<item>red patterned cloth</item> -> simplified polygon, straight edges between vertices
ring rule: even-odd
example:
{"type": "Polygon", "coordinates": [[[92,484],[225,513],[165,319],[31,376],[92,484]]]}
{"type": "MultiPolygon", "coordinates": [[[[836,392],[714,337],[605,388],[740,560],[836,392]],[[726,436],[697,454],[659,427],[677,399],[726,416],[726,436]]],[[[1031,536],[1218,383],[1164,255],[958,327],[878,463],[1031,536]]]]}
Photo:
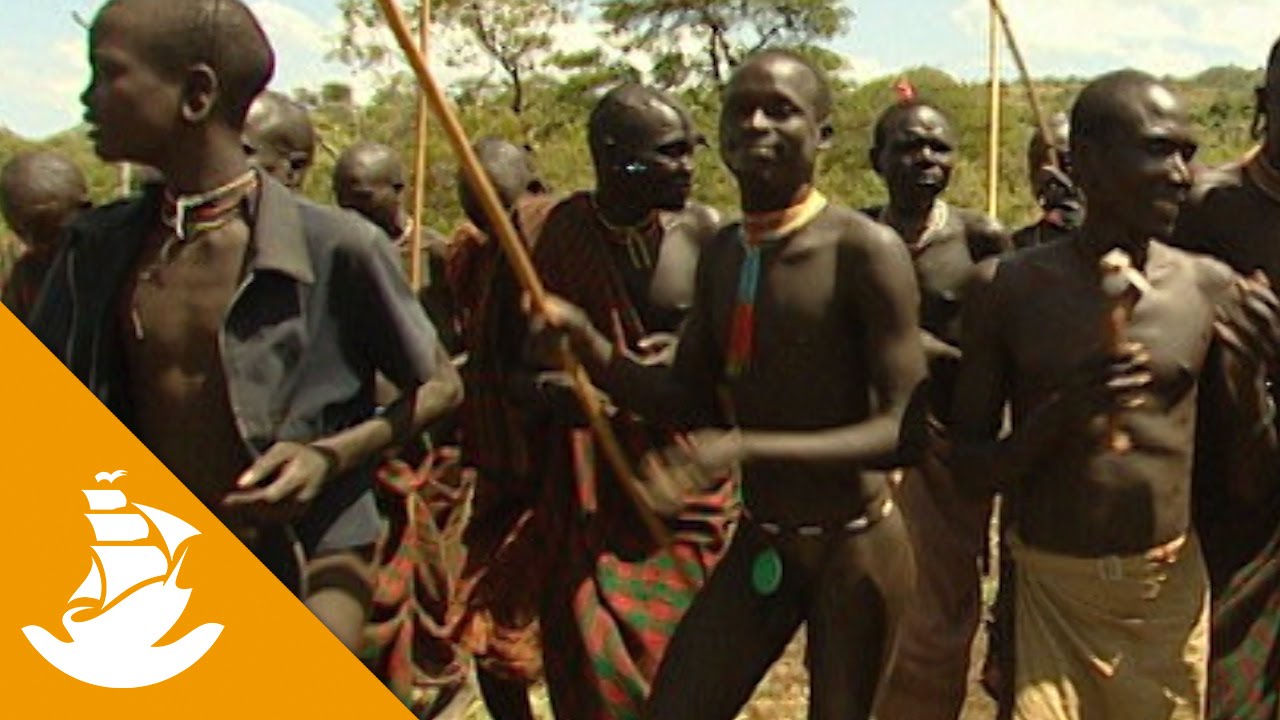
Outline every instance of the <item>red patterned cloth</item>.
{"type": "MultiPolygon", "coordinates": [[[[695,498],[672,524],[676,542],[668,552],[658,549],[586,430],[550,425],[542,427],[536,442],[540,455],[541,496],[536,512],[558,561],[545,581],[541,615],[546,678],[557,717],[590,720],[638,718],[663,653],[679,619],[721,555],[727,541],[736,493],[727,481],[715,491],[695,498]]],[[[645,328],[640,318],[661,313],[643,313],[610,255],[609,243],[619,243],[618,231],[599,219],[588,194],[577,194],[555,204],[530,234],[537,238],[534,261],[548,289],[584,309],[598,329],[634,350],[649,331],[672,331],[673,327],[645,328]]],[[[675,432],[623,412],[612,419],[615,434],[633,461],[649,450],[675,442],[675,432]]]]}
{"type": "Polygon", "coordinates": [[[364,660],[419,717],[432,717],[455,697],[466,683],[466,664],[452,643],[446,617],[461,567],[461,535],[472,488],[470,475],[463,473],[454,449],[434,451],[417,470],[400,460],[385,461],[377,472],[376,492],[388,525],[378,550],[372,615],[366,630],[364,660]]]}

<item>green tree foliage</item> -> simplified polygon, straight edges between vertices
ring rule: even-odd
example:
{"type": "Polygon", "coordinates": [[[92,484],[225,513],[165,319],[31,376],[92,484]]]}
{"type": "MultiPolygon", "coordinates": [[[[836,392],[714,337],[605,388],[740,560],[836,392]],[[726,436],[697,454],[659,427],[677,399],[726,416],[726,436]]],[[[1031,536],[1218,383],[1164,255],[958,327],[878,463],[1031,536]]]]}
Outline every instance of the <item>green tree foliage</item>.
{"type": "MultiPolygon", "coordinates": [[[[518,115],[525,111],[528,81],[552,50],[554,28],[572,19],[572,0],[436,0],[431,4],[433,24],[447,30],[460,30],[467,40],[458,52],[450,52],[447,62],[453,67],[473,67],[478,58],[484,58],[493,63],[503,76],[511,111],[518,115]]],[[[386,61],[391,55],[388,48],[378,40],[377,30],[385,25],[374,0],[339,0],[344,25],[334,57],[354,66],[366,67],[386,61]]]]}
{"type": "MultiPolygon", "coordinates": [[[[590,187],[593,181],[584,123],[599,90],[615,80],[636,78],[634,69],[627,65],[600,66],[595,55],[558,56],[560,79],[548,74],[534,76],[526,90],[529,99],[521,115],[513,113],[507,88],[457,86],[451,89],[463,124],[472,138],[493,135],[527,141],[546,182],[557,192],[590,187]]],[[[353,102],[349,91],[337,86],[296,91],[293,95],[308,104],[322,143],[304,190],[311,198],[332,203],[331,172],[337,153],[357,140],[379,141],[398,149],[407,166],[412,162],[417,88],[406,75],[394,75],[363,106],[353,102]]],[[[836,82],[833,145],[822,158],[818,183],[829,195],[855,208],[884,202],[885,193],[869,162],[872,129],[878,115],[895,100],[895,75],[855,85],[836,82]]],[[[957,206],[985,207],[987,167],[987,87],[981,83],[961,83],[934,68],[917,68],[904,73],[922,96],[950,115],[959,140],[957,166],[947,198],[957,206]]],[[[1228,84],[1216,70],[1207,84],[1198,77],[1176,82],[1177,91],[1187,100],[1201,141],[1200,162],[1215,166],[1238,158],[1255,142],[1248,133],[1253,111],[1253,89],[1260,71],[1239,71],[1228,84]]],[[[1013,83],[1004,88],[998,193],[1001,219],[1013,228],[1033,219],[1035,212],[1028,188],[1024,148],[1035,130],[1022,87],[1013,83]]],[[[720,91],[707,82],[677,91],[712,146],[698,153],[694,196],[732,216],[738,203],[736,188],[716,153],[720,91]]],[[[97,161],[83,128],[74,128],[36,144],[0,129],[0,164],[25,149],[41,146],[62,150],[85,169],[95,201],[104,202],[120,195],[119,168],[97,161]]],[[[429,137],[426,214],[429,225],[447,234],[463,219],[456,200],[456,163],[442,134],[433,124],[429,137]]],[[[1084,80],[1038,82],[1041,102],[1049,112],[1067,109],[1084,80]]]]}
{"type": "Polygon", "coordinates": [[[810,46],[835,37],[847,29],[852,13],[844,3],[837,0],[598,0],[602,18],[619,33],[633,37],[632,45],[656,53],[655,80],[667,86],[680,85],[696,73],[705,72],[717,86],[722,86],[732,68],[746,55],[765,46],[810,46]],[[702,45],[699,51],[691,52],[684,43],[690,37],[702,45]]]}

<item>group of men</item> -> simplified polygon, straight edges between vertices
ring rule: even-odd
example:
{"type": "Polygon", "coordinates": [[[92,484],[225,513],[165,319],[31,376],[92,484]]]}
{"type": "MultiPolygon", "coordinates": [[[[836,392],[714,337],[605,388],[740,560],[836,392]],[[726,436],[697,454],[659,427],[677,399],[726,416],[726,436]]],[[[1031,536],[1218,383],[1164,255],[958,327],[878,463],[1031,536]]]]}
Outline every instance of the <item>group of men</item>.
{"type": "MultiPolygon", "coordinates": [[[[814,171],[836,133],[832,92],[821,72],[797,54],[769,49],[743,60],[724,89],[717,150],[738,183],[740,209],[723,213],[692,201],[694,153],[707,142],[677,98],[631,82],[604,93],[587,122],[595,187],[563,195],[545,188],[524,148],[490,137],[474,147],[551,297],[532,308],[469,184],[460,183],[460,201],[471,222],[447,241],[414,224],[403,206],[404,169],[390,147],[361,142],[337,157],[333,191],[343,213],[298,196],[317,141],[302,106],[267,90],[275,58],[258,21],[239,0],[110,0],[90,26],[91,81],[82,98],[98,155],[155,169],[139,196],[90,210],[79,171],[48,152],[19,156],[0,173],[0,208],[29,248],[5,288],[5,304],[347,645],[385,675],[394,688],[463,682],[458,656],[471,656],[487,708],[499,720],[532,718],[528,684],[545,678],[555,714],[567,720],[733,718],[803,624],[812,718],[957,719],[965,699],[994,496],[1001,496],[1001,578],[987,679],[1005,718],[1276,719],[1280,710],[1280,497],[1272,379],[1280,368],[1280,304],[1270,290],[1280,195],[1280,49],[1258,93],[1258,149],[1236,166],[1199,172],[1185,105],[1168,87],[1145,73],[1123,70],[1097,78],[1029,149],[1030,178],[1044,217],[1013,235],[991,218],[944,201],[958,142],[943,110],[912,96],[890,106],[875,123],[870,161],[889,191],[885,205],[856,211],[821,192],[814,171]],[[421,495],[451,444],[472,486],[421,495]],[[401,263],[415,233],[424,236],[424,288],[411,291],[401,263]],[[618,476],[590,416],[603,417],[633,468],[618,476]],[[585,406],[562,359],[569,349],[599,390],[585,406]],[[456,546],[422,551],[428,534],[456,546]],[[403,656],[373,658],[371,641],[403,656]],[[438,532],[468,516],[456,537],[438,532]]],[[[452,690],[417,708],[425,716],[450,713],[452,690]]]]}

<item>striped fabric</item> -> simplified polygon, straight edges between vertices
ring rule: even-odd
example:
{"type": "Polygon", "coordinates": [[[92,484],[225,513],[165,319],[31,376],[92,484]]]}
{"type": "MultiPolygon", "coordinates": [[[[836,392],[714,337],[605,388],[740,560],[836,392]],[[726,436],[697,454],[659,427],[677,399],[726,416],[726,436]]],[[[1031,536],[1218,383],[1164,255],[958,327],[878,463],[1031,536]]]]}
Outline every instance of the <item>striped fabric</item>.
{"type": "Polygon", "coordinates": [[[1212,720],[1280,720],[1280,527],[1277,527],[1269,543],[1254,559],[1238,571],[1214,601],[1211,632],[1211,657],[1209,669],[1208,718],[1212,720]]]}
{"type": "MultiPolygon", "coordinates": [[[[734,493],[729,482],[699,499],[671,524],[677,538],[671,552],[658,550],[586,431],[552,426],[539,435],[543,501],[537,506],[558,561],[547,580],[541,617],[546,678],[556,716],[578,720],[623,720],[637,717],[674,628],[726,545],[734,493]]],[[[632,349],[648,331],[674,328],[646,328],[608,249],[612,231],[600,221],[585,193],[565,199],[550,212],[536,234],[535,263],[549,290],[582,307],[599,329],[632,349]]],[[[674,442],[675,433],[623,413],[612,420],[616,434],[633,461],[646,451],[674,442]]]]}

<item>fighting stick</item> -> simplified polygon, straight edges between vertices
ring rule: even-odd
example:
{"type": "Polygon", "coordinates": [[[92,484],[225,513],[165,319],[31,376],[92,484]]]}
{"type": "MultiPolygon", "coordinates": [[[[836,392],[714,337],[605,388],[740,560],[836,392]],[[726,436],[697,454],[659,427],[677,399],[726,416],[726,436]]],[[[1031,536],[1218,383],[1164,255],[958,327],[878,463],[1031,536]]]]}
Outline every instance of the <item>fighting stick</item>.
{"type": "MultiPolygon", "coordinates": [[[[405,17],[394,0],[376,0],[416,77],[428,103],[442,126],[467,180],[476,192],[504,253],[522,289],[530,298],[533,312],[544,312],[548,295],[526,250],[489,179],[483,170],[456,115],[428,66],[426,58],[411,36],[405,17]]],[[[659,546],[670,549],[671,536],[664,524],[644,500],[637,480],[610,425],[601,410],[598,393],[592,386],[585,370],[566,344],[561,349],[562,367],[572,380],[575,393],[610,466],[643,523],[659,546]]],[[[675,567],[683,574],[683,566],[677,562],[675,567]]]]}
{"type": "MultiPolygon", "coordinates": [[[[1128,342],[1128,324],[1137,301],[1148,286],[1145,278],[1132,265],[1131,257],[1123,250],[1116,248],[1108,252],[1099,259],[1099,270],[1102,276],[1101,285],[1109,304],[1106,317],[1105,336],[1108,351],[1113,355],[1121,354],[1128,342]]],[[[1119,425],[1119,416],[1112,412],[1108,417],[1106,448],[1115,453],[1127,453],[1132,447],[1132,439],[1119,425]]]]}
{"type": "Polygon", "coordinates": [[[1061,167],[1051,131],[1041,107],[1029,72],[1014,35],[1011,25],[1000,0],[989,0],[991,10],[999,20],[1003,30],[1012,55],[1027,93],[1030,107],[1042,137],[1046,145],[1050,164],[1056,167],[1061,167]]]}

